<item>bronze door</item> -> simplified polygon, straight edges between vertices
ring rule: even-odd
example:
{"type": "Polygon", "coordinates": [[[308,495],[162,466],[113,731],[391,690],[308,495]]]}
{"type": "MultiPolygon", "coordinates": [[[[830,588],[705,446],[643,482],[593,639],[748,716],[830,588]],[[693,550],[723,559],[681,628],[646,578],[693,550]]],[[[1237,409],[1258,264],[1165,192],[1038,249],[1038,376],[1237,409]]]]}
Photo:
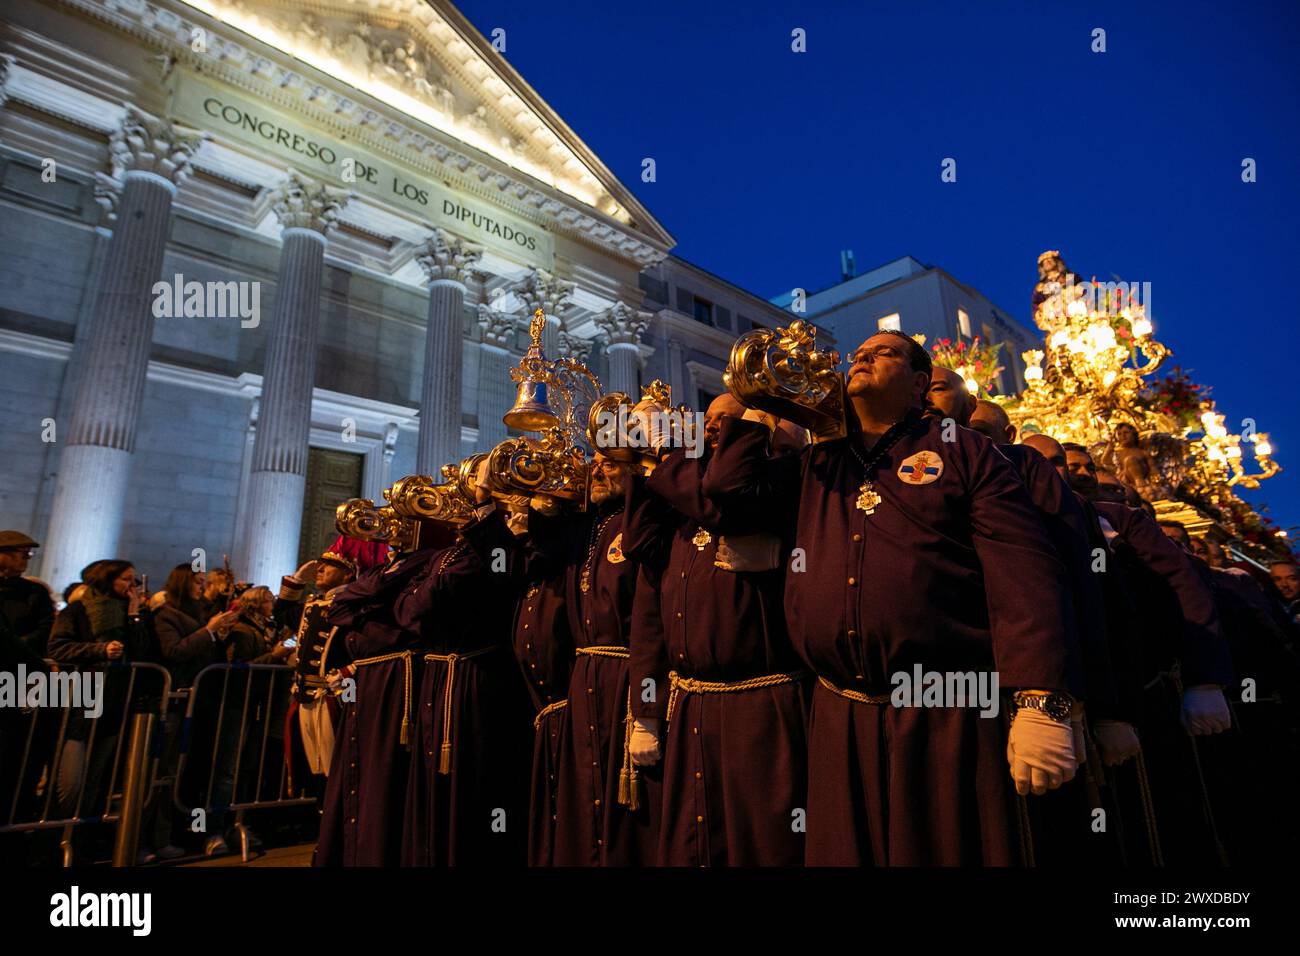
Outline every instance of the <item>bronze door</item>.
{"type": "Polygon", "coordinates": [[[338,504],[349,498],[361,496],[364,457],[360,454],[310,447],[309,452],[298,560],[300,564],[318,557],[337,537],[335,526],[335,510],[338,504]]]}

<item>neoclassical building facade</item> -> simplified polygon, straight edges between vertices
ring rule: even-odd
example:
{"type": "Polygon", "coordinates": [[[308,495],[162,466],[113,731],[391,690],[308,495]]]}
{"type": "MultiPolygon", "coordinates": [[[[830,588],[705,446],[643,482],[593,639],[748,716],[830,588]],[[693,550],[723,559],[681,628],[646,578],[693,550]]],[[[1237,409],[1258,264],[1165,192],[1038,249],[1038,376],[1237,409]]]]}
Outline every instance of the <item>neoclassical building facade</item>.
{"type": "Polygon", "coordinates": [[[94,558],[122,555],[152,576],[199,555],[212,567],[228,554],[239,577],[272,582],[330,539],[333,504],[354,494],[377,498],[392,478],[436,468],[507,437],[501,417],[515,396],[508,373],[527,345],[527,317],[543,309],[548,354],[580,357],[612,388],[632,392],[652,376],[672,383],[676,399],[693,405],[721,391],[721,370],[737,333],[781,320],[780,309],[669,254],[675,240],[451,4],[436,0],[10,0],[0,23],[0,312],[0,398],[9,427],[0,432],[8,479],[0,492],[0,521],[42,541],[31,571],[60,588],[94,558]]]}

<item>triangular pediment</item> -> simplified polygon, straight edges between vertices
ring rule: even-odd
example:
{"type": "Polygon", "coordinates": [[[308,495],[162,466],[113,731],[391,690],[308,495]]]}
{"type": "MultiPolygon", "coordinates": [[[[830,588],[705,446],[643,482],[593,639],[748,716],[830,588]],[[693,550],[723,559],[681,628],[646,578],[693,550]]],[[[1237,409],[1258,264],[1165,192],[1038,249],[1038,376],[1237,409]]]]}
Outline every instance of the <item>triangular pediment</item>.
{"type": "Polygon", "coordinates": [[[523,173],[668,247],[674,240],[496,50],[451,4],[438,0],[182,0],[187,4],[254,38],[513,169],[523,173]]]}

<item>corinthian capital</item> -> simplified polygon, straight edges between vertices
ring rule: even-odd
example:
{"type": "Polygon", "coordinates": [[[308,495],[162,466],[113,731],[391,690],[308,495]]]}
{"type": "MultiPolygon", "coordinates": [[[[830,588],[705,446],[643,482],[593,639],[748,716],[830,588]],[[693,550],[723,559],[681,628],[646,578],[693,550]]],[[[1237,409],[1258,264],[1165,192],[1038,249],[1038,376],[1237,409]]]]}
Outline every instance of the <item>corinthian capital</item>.
{"type": "Polygon", "coordinates": [[[309,180],[294,170],[290,170],[286,178],[272,192],[272,207],[283,228],[301,228],[313,230],[323,234],[333,228],[339,212],[351,197],[350,193],[309,180]]]}
{"type": "Polygon", "coordinates": [[[559,317],[568,306],[570,297],[574,289],[573,283],[562,280],[543,270],[533,268],[514,291],[523,300],[529,313],[539,308],[548,316],[559,317]]]}
{"type": "Polygon", "coordinates": [[[619,301],[610,308],[599,314],[595,319],[596,324],[606,335],[610,344],[637,344],[648,327],[651,317],[650,313],[634,309],[619,301]]]}
{"type": "Polygon", "coordinates": [[[424,271],[430,283],[440,280],[450,280],[464,284],[470,270],[481,258],[483,251],[482,247],[463,241],[441,228],[435,228],[429,237],[419,245],[414,259],[424,271]]]}
{"type": "Polygon", "coordinates": [[[477,308],[479,324],[482,329],[485,343],[504,349],[509,349],[514,345],[515,318],[508,314],[500,312],[485,303],[480,303],[477,308]]]}
{"type": "Polygon", "coordinates": [[[114,179],[120,179],[126,173],[131,171],[152,173],[178,185],[188,173],[193,154],[208,137],[208,133],[182,126],[148,114],[131,104],[127,104],[122,122],[111,135],[109,145],[114,179]]]}
{"type": "Polygon", "coordinates": [[[558,335],[558,340],[561,356],[570,358],[585,364],[589,359],[593,344],[591,339],[583,339],[570,333],[567,329],[562,329],[558,335]]]}

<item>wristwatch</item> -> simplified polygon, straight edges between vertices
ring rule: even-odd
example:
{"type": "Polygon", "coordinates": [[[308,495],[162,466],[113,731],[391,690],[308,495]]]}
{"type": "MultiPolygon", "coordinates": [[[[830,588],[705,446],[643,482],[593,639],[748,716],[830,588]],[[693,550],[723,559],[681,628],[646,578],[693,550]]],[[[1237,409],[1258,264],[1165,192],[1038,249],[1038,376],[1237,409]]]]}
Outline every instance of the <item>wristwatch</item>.
{"type": "Polygon", "coordinates": [[[1074,706],[1074,699],[1068,694],[1061,692],[1033,693],[1024,692],[1016,692],[1013,696],[1013,702],[1017,710],[1023,707],[1038,710],[1053,720],[1065,724],[1069,724],[1074,706]]]}

